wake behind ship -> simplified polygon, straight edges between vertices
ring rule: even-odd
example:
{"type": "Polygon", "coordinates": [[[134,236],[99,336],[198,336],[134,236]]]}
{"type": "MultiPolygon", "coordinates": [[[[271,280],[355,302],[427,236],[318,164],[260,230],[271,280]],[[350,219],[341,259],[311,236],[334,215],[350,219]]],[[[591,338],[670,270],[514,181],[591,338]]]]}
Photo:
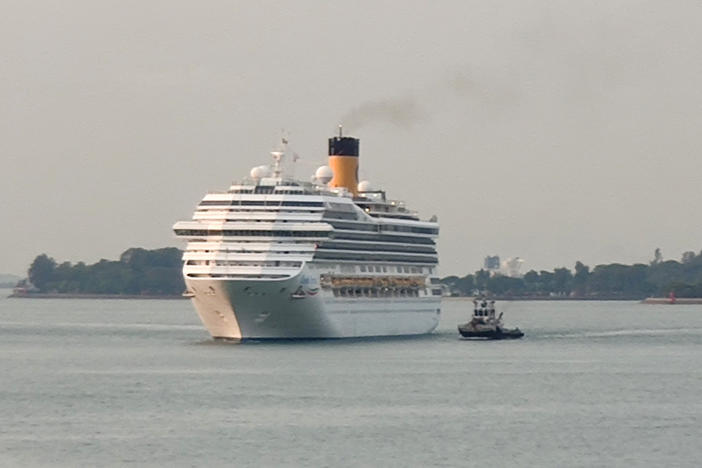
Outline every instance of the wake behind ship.
{"type": "Polygon", "coordinates": [[[318,168],[311,183],[284,176],[282,162],[288,152],[285,139],[280,151],[273,152],[273,165],[252,168],[249,179],[230,186],[229,191],[208,193],[199,204],[191,221],[181,221],[174,225],[175,235],[187,239],[183,270],[187,291],[203,323],[213,337],[231,339],[335,338],[424,334],[435,330],[440,318],[441,289],[435,277],[438,260],[436,248],[439,226],[435,219],[423,222],[401,202],[387,199],[384,191],[373,189],[367,181],[358,183],[359,139],[342,135],[340,127],[339,135],[329,139],[329,165],[318,168]]]}

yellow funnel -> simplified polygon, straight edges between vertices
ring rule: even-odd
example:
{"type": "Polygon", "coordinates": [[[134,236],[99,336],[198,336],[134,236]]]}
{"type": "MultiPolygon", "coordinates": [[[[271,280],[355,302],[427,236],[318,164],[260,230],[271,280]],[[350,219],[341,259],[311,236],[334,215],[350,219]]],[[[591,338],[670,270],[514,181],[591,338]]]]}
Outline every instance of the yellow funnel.
{"type": "Polygon", "coordinates": [[[359,157],[359,140],[355,138],[342,136],[340,131],[340,136],[329,138],[329,165],[333,172],[333,177],[329,184],[330,187],[344,187],[355,196],[357,196],[359,157]]]}

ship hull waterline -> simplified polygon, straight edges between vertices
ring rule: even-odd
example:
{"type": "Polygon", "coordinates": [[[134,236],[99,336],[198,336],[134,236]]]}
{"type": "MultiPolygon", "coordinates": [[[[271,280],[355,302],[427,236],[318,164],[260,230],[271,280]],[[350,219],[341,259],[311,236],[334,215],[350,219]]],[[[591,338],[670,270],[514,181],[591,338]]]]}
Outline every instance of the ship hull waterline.
{"type": "Polygon", "coordinates": [[[328,292],[319,290],[301,295],[296,293],[301,285],[300,275],[281,280],[203,279],[185,278],[186,285],[193,294],[191,299],[202,322],[213,338],[241,341],[248,340],[323,339],[418,335],[431,333],[439,324],[441,302],[440,297],[422,297],[348,298],[335,297],[328,292]]]}

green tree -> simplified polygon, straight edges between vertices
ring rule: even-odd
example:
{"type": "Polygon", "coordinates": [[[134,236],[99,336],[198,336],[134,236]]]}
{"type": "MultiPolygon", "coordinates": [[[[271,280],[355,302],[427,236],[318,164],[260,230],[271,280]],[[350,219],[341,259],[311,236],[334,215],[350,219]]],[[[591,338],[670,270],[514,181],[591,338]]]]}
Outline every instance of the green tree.
{"type": "Polygon", "coordinates": [[[592,290],[598,294],[622,297],[634,296],[639,297],[643,297],[655,289],[647,280],[648,266],[641,264],[631,265],[613,264],[608,265],[597,265],[593,271],[590,283],[592,290]]]}
{"type": "Polygon", "coordinates": [[[523,293],[525,289],[525,285],[523,280],[519,278],[514,278],[502,275],[496,275],[489,278],[487,284],[487,288],[490,293],[497,295],[506,295],[510,296],[519,295],[523,293]]]}
{"type": "Polygon", "coordinates": [[[539,294],[541,291],[541,285],[540,280],[539,273],[534,270],[531,270],[525,274],[523,278],[524,285],[526,290],[532,294],[539,294]]]}
{"type": "Polygon", "coordinates": [[[486,290],[488,282],[490,275],[488,271],[483,268],[475,273],[475,277],[474,280],[475,284],[475,288],[481,291],[486,290]]]}
{"type": "Polygon", "coordinates": [[[590,275],[590,271],[589,267],[585,265],[581,262],[577,261],[575,265],[575,273],[573,277],[573,289],[576,295],[580,296],[584,296],[587,292],[587,286],[590,275]]]}
{"type": "Polygon", "coordinates": [[[543,270],[539,272],[539,280],[541,288],[541,292],[547,294],[556,290],[555,285],[555,273],[543,270]]]}
{"type": "Polygon", "coordinates": [[[47,290],[47,288],[54,278],[54,274],[56,267],[56,263],[54,259],[49,257],[45,254],[41,254],[35,258],[28,271],[28,277],[32,284],[38,289],[43,292],[47,290]]]}
{"type": "Polygon", "coordinates": [[[663,261],[663,257],[660,248],[656,248],[654,252],[654,258],[650,263],[651,265],[655,265],[659,264],[663,261]]]}
{"type": "Polygon", "coordinates": [[[463,295],[472,295],[474,290],[476,289],[474,275],[470,274],[458,279],[455,284],[456,289],[463,295]]]}
{"type": "Polygon", "coordinates": [[[554,268],[554,273],[552,285],[552,292],[560,294],[569,294],[572,288],[573,276],[570,270],[566,268],[554,268]]]}
{"type": "Polygon", "coordinates": [[[647,282],[655,286],[658,294],[666,295],[670,292],[667,288],[670,283],[686,283],[686,274],[683,268],[683,265],[678,262],[671,260],[669,260],[650,266],[647,271],[647,282]]]}
{"type": "Polygon", "coordinates": [[[681,263],[684,264],[688,264],[692,263],[695,259],[696,257],[695,253],[692,251],[687,251],[682,254],[681,263]]]}
{"type": "Polygon", "coordinates": [[[73,268],[70,262],[64,262],[56,267],[51,284],[50,289],[54,290],[61,293],[71,292],[73,289],[74,277],[73,268]]]}

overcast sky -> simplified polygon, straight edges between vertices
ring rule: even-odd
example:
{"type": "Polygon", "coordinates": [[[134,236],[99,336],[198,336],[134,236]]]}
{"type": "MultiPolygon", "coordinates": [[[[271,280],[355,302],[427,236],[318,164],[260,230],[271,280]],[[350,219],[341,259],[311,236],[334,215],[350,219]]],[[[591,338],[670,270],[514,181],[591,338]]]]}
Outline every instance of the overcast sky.
{"type": "Polygon", "coordinates": [[[683,251],[702,249],[701,181],[702,177],[702,4],[698,1],[394,1],[42,1],[1,1],[0,6],[0,141],[1,175],[0,272],[23,274],[37,253],[46,253],[60,261],[114,259],[128,247],[184,246],[171,234],[172,223],[188,217],[207,190],[224,190],[253,166],[266,163],[284,128],[301,159],[295,171],[306,179],[325,159],[326,141],[342,118],[361,141],[361,175],[422,214],[439,216],[441,274],[462,274],[479,269],[486,254],[524,257],[526,270],[599,263],[649,261],[658,246],[666,258],[678,259],[683,251]]]}

